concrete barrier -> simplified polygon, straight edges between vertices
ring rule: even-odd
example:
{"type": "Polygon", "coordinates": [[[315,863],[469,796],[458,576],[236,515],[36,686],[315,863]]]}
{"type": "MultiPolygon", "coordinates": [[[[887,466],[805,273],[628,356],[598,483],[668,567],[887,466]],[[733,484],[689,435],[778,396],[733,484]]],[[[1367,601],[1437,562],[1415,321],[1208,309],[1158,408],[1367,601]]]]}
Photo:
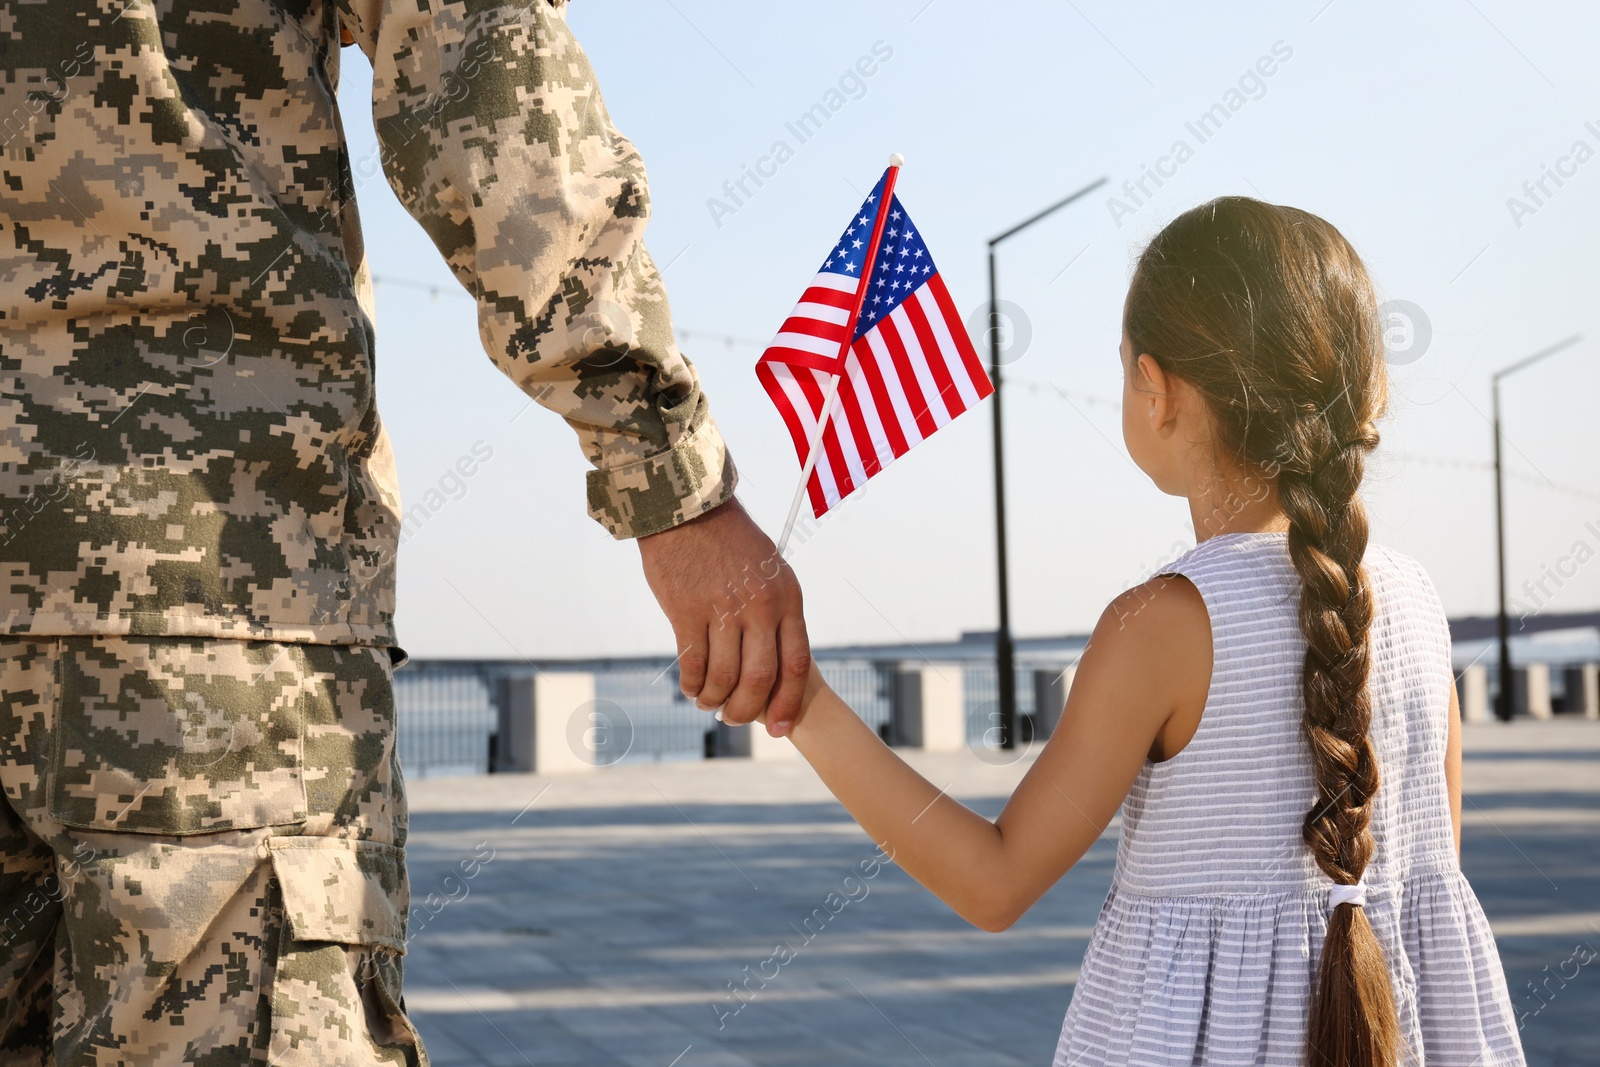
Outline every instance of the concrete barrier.
{"type": "Polygon", "coordinates": [[[1581,713],[1586,719],[1600,719],[1600,664],[1590,663],[1567,667],[1565,672],[1566,696],[1565,708],[1568,712],[1581,713]]]}
{"type": "Polygon", "coordinates": [[[1531,663],[1524,667],[1513,669],[1513,714],[1527,714],[1536,719],[1547,720],[1553,717],[1549,665],[1544,663],[1531,663]]]}
{"type": "Polygon", "coordinates": [[[496,771],[534,773],[544,775],[592,771],[596,768],[595,749],[596,724],[590,721],[596,708],[594,677],[591,673],[542,671],[530,676],[514,676],[503,679],[496,747],[496,771]]]}
{"type": "Polygon", "coordinates": [[[781,762],[797,760],[802,758],[798,749],[786,738],[773,738],[768,734],[765,726],[758,724],[745,728],[750,735],[750,758],[758,762],[781,762]]]}
{"type": "Polygon", "coordinates": [[[1492,710],[1490,704],[1487,666],[1481,663],[1473,663],[1465,668],[1457,677],[1458,699],[1463,721],[1470,723],[1484,723],[1492,720],[1492,710]]]}
{"type": "Polygon", "coordinates": [[[931,752],[956,752],[966,749],[966,713],[964,695],[964,669],[956,662],[903,667],[896,677],[890,734],[892,743],[931,752]]]}

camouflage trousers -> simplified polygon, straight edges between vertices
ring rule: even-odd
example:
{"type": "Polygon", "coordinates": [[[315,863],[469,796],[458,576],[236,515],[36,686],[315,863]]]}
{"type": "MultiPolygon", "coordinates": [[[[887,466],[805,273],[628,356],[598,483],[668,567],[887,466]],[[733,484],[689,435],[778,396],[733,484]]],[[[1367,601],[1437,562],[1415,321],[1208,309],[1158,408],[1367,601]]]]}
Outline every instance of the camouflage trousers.
{"type": "Polygon", "coordinates": [[[426,1058],[400,998],[408,892],[403,857],[407,810],[394,747],[392,669],[386,649],[209,639],[3,636],[0,644],[0,1064],[206,1064],[426,1064],[426,1058]]]}

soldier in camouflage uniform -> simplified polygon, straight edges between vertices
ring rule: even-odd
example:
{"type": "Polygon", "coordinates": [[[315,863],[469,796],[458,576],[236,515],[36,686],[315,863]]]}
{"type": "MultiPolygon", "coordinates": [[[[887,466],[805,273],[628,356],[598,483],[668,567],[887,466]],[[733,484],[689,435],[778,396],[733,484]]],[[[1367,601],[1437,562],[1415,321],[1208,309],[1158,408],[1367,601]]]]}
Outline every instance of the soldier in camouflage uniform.
{"type": "Polygon", "coordinates": [[[808,653],[792,576],[732,498],[736,476],[691,364],[676,350],[662,281],[641,240],[649,208],[642,162],[612,125],[559,2],[540,0],[7,0],[0,95],[0,784],[0,1064],[350,1064],[426,1062],[400,996],[408,898],[403,859],[406,813],[394,745],[394,568],[401,513],[391,452],[375,407],[371,287],[336,101],[341,36],[371,58],[382,172],[474,297],[485,350],[512,382],[573,426],[590,461],[589,510],[617,538],[638,538],[647,578],[675,628],[685,691],[741,722],[765,708],[780,725],[797,713],[808,653]]]}

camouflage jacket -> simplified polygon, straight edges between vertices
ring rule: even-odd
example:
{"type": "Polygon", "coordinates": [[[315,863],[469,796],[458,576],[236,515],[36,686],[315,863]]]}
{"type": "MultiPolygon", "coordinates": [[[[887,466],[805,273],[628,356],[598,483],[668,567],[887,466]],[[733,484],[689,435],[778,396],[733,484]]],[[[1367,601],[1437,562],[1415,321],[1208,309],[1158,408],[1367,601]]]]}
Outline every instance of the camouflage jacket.
{"type": "Polygon", "coordinates": [[[650,207],[638,153],[613,127],[560,4],[536,0],[39,0],[4,4],[0,78],[0,633],[160,634],[342,643],[393,644],[394,564],[402,513],[389,445],[375,407],[373,308],[354,195],[357,180],[383,174],[474,298],[487,354],[522,390],[569,421],[593,466],[587,490],[591,513],[618,538],[660,531],[726,501],[736,479],[692,366],[675,347],[662,281],[641,240],[650,207]],[[342,31],[372,59],[379,158],[351,161],[335,101],[342,31]]]}

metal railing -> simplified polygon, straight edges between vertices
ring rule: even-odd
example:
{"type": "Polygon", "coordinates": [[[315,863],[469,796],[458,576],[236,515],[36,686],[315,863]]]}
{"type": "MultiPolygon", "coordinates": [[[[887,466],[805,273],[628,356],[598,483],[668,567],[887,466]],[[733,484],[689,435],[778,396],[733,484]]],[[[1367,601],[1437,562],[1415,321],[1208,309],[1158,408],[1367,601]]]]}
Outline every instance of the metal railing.
{"type": "Polygon", "coordinates": [[[839,660],[818,659],[819,667],[829,686],[870,726],[882,736],[891,720],[894,694],[894,681],[899,664],[893,661],[839,660]]]}
{"type": "Polygon", "coordinates": [[[595,761],[604,766],[624,762],[670,761],[705,758],[705,733],[715,721],[680,694],[676,668],[646,667],[617,667],[595,671],[595,689],[599,715],[595,718],[596,729],[610,731],[594,737],[595,761]]]}
{"type": "Polygon", "coordinates": [[[394,675],[398,749],[402,766],[410,776],[486,774],[489,768],[490,740],[497,727],[498,710],[494,692],[494,678],[478,667],[436,662],[412,662],[394,675]]]}

